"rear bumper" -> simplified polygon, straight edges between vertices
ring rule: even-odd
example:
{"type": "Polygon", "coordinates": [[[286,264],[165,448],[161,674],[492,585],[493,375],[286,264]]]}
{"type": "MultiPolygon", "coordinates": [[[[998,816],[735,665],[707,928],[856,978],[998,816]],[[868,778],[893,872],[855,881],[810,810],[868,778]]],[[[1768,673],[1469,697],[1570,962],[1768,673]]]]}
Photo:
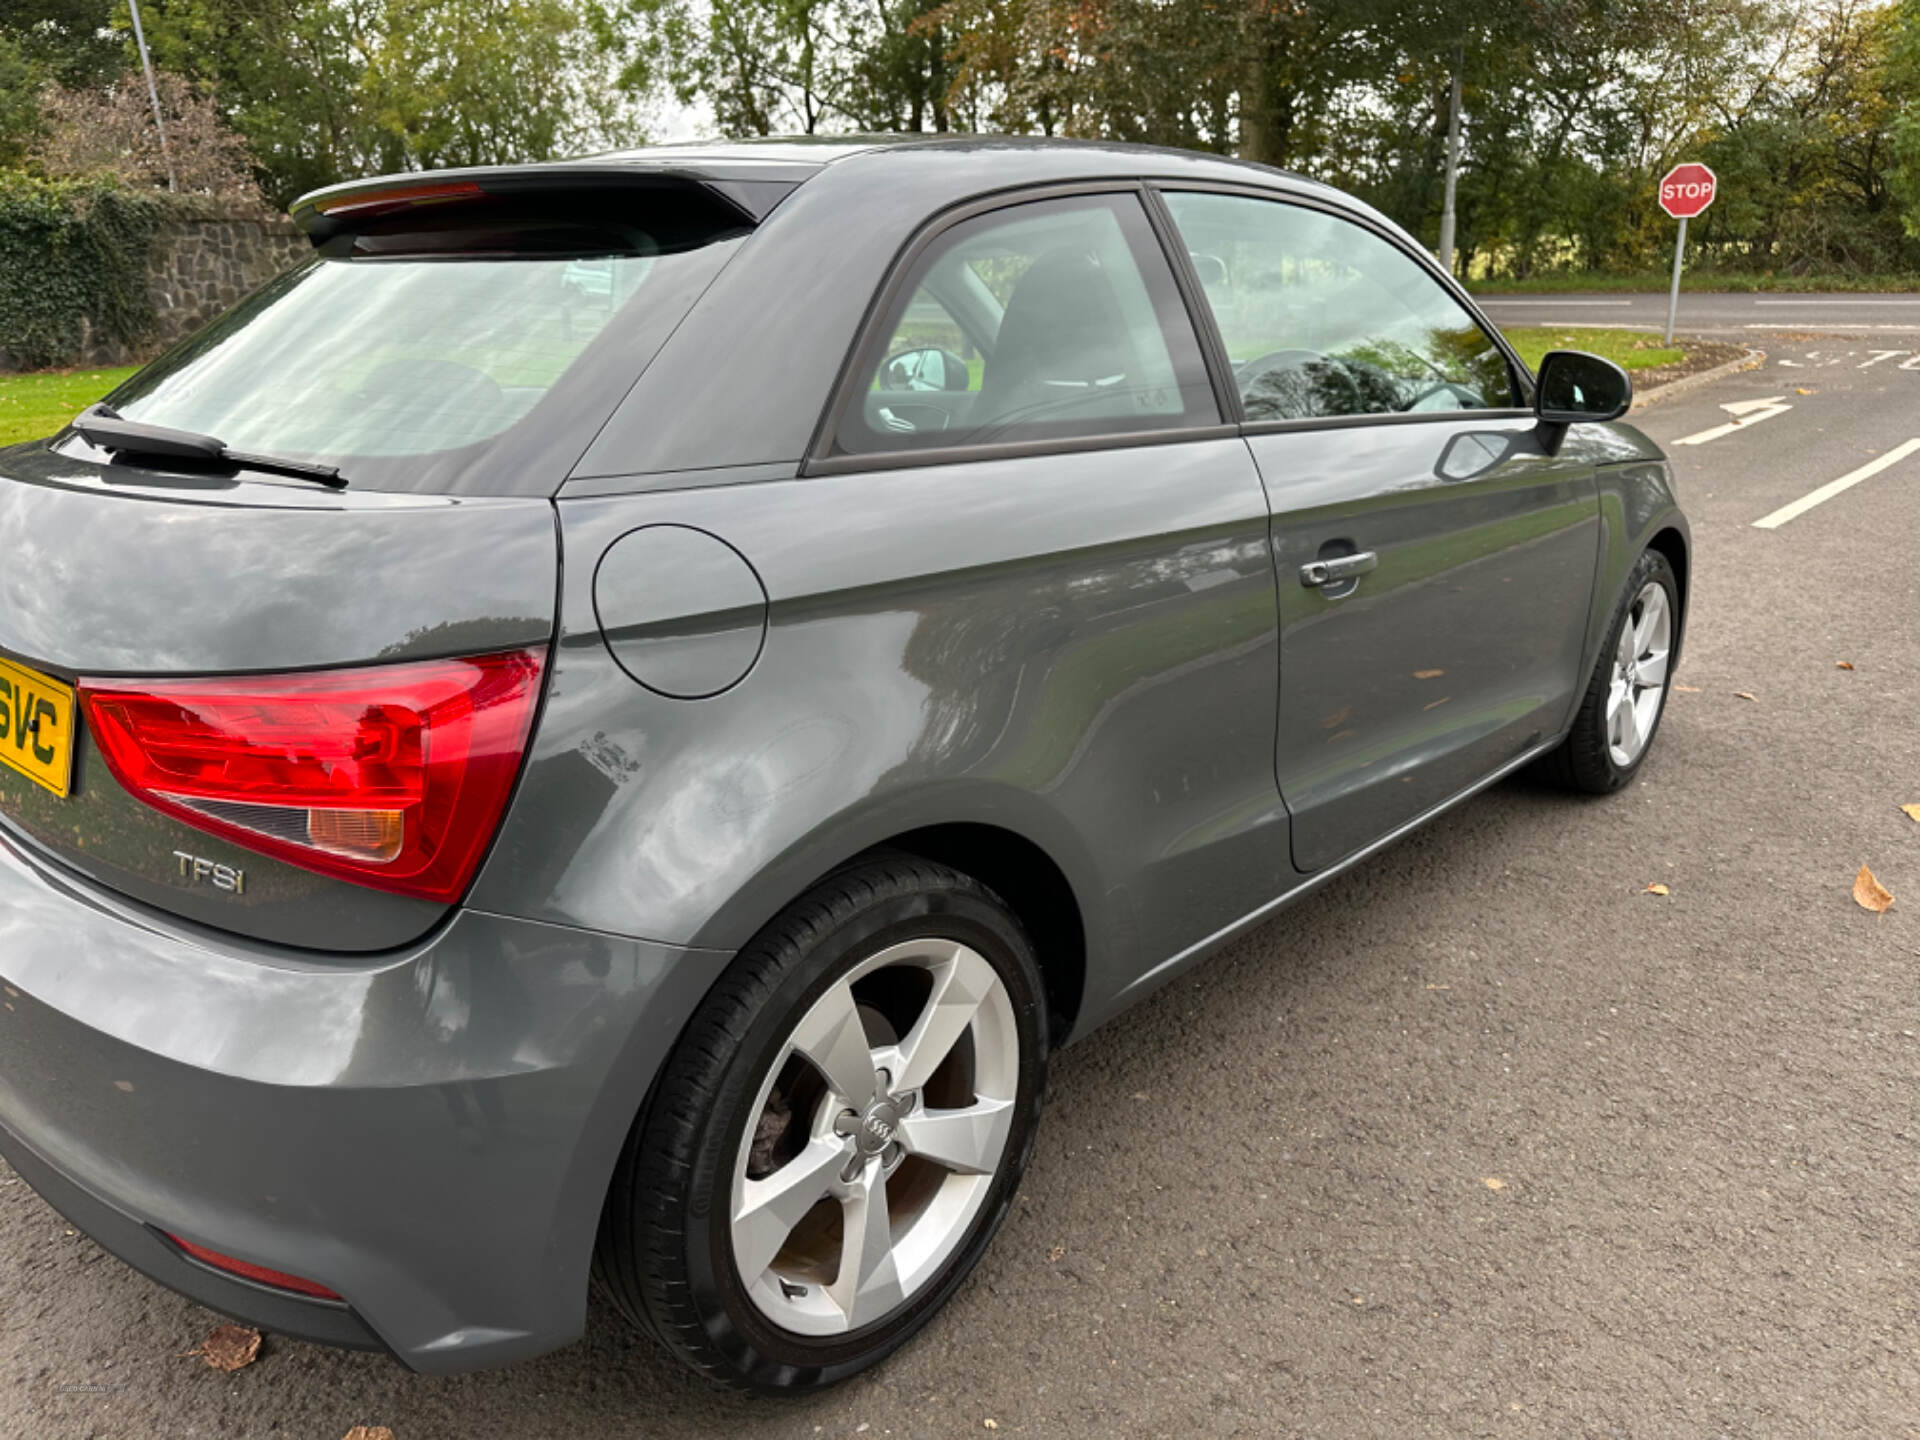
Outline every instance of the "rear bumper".
{"type": "Polygon", "coordinates": [[[135,1268],[204,1303],[282,1334],[390,1351],[411,1368],[440,1373],[528,1358],[581,1334],[592,1242],[609,1174],[656,1068],[727,956],[464,910],[411,950],[377,957],[315,957],[195,931],[94,888],[7,834],[0,840],[0,1155],[69,1219],[135,1268]],[[175,1249],[161,1232],[329,1287],[344,1304],[310,1300],[209,1269],[175,1249]]]}

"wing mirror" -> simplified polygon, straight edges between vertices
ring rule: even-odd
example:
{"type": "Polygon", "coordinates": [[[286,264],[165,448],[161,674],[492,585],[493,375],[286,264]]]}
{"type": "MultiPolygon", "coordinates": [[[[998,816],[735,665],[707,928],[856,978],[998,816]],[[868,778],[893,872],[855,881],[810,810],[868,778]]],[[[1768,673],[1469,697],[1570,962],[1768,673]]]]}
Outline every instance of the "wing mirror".
{"type": "Polygon", "coordinates": [[[1539,365],[1535,397],[1535,412],[1543,424],[1556,425],[1613,420],[1627,413],[1632,401],[1632,383],[1626,372],[1612,362],[1589,353],[1563,350],[1546,353],[1539,365]]]}
{"type": "Polygon", "coordinates": [[[881,388],[892,391],[966,391],[970,383],[968,363],[962,356],[943,348],[929,347],[896,353],[887,360],[882,368],[881,388]]]}

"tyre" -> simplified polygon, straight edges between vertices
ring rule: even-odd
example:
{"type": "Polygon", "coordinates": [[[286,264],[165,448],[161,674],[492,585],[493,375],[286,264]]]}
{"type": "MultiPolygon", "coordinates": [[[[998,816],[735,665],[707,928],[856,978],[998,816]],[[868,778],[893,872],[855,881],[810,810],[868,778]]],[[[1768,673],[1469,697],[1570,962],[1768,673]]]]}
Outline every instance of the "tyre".
{"type": "Polygon", "coordinates": [[[1014,915],[986,887],[948,868],[904,856],[866,863],[834,876],[785,911],[737,957],[686,1029],[622,1155],[603,1218],[595,1270],[620,1307],[683,1359],[716,1380],[748,1389],[800,1391],[829,1386],[878,1362],[924,1326],[974,1266],[1006,1214],[1034,1143],[1047,1063],[1047,1019],[1032,945],[1014,915]]]}
{"type": "Polygon", "coordinates": [[[1561,783],[1579,792],[1604,795],[1624,787],[1638,771],[1657,733],[1669,687],[1673,643],[1678,633],[1678,585],[1670,562],[1659,551],[1647,550],[1635,565],[1566,741],[1549,758],[1549,769],[1561,783]]]}

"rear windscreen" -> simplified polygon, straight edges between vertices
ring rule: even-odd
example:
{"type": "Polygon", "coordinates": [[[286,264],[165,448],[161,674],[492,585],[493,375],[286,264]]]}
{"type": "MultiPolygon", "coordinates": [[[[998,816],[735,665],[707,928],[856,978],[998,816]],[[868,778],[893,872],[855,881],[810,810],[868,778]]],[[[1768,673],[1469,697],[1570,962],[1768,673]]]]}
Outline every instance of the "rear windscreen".
{"type": "MultiPolygon", "coordinates": [[[[526,476],[524,486],[484,476],[486,452],[516,428],[598,427],[746,230],[737,224],[690,234],[684,224],[659,234],[637,225],[536,224],[494,219],[483,225],[449,216],[427,226],[336,238],[313,260],[282,276],[126,383],[109,400],[125,418],[216,436],[234,450],[335,465],[354,487],[494,491],[556,489],[563,474],[526,476]],[[544,403],[571,389],[571,403],[544,403]]],[[[555,445],[520,443],[515,456],[565,450],[565,436],[555,445]]]]}

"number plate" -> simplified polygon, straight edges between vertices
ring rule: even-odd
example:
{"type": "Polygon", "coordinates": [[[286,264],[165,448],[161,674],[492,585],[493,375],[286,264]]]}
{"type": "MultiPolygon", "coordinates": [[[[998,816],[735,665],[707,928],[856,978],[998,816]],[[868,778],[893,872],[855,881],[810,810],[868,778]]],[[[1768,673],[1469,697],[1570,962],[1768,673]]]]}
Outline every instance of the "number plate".
{"type": "Polygon", "coordinates": [[[74,745],[75,696],[71,687],[20,665],[0,659],[0,762],[64,799],[69,791],[74,745]]]}

